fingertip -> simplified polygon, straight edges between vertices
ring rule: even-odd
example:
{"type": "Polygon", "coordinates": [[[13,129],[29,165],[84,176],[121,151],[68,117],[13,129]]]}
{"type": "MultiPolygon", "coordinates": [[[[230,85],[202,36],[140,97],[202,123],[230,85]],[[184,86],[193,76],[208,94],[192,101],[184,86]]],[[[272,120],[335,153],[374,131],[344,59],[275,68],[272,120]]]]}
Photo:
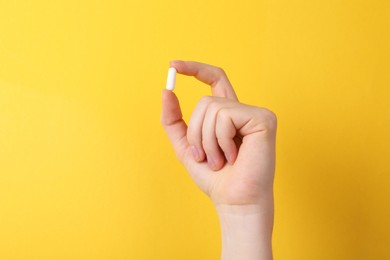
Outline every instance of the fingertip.
{"type": "Polygon", "coordinates": [[[233,165],[235,162],[237,158],[237,155],[235,154],[227,153],[229,154],[225,154],[226,162],[227,160],[228,164],[233,165]]]}
{"type": "Polygon", "coordinates": [[[225,164],[225,160],[218,157],[219,156],[215,157],[207,156],[207,162],[210,169],[214,171],[218,171],[222,169],[223,168],[225,164]]]}
{"type": "Polygon", "coordinates": [[[192,154],[195,161],[199,162],[203,162],[206,158],[205,152],[204,152],[202,148],[196,147],[195,145],[191,145],[190,149],[192,154]]]}
{"type": "Polygon", "coordinates": [[[170,63],[170,67],[173,67],[177,69],[177,71],[179,67],[180,68],[185,62],[182,60],[171,60],[170,63]]]}
{"type": "Polygon", "coordinates": [[[197,162],[201,162],[202,161],[200,155],[199,150],[193,145],[191,145],[190,149],[194,160],[197,162]]]}
{"type": "Polygon", "coordinates": [[[218,171],[222,169],[225,165],[225,161],[221,161],[221,162],[215,165],[214,166],[213,170],[216,171],[218,171]]]}

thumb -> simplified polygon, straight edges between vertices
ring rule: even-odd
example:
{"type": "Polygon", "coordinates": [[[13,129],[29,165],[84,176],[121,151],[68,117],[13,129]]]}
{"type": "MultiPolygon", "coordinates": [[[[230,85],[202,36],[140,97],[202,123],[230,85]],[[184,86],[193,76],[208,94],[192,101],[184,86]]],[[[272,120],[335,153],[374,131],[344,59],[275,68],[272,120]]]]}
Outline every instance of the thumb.
{"type": "Polygon", "coordinates": [[[185,152],[189,145],[187,139],[186,132],[187,134],[187,126],[183,119],[180,107],[179,102],[176,96],[172,91],[164,89],[162,93],[162,107],[161,122],[166,133],[179,159],[183,162],[185,152]]]}

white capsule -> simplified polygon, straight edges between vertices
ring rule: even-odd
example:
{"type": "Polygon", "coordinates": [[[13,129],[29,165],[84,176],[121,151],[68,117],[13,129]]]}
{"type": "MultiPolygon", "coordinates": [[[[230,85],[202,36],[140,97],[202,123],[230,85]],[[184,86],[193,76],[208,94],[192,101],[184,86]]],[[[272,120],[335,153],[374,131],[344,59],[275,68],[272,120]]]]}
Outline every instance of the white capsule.
{"type": "Polygon", "coordinates": [[[177,72],[175,68],[171,67],[170,67],[168,71],[167,83],[166,84],[166,89],[173,91],[175,87],[176,76],[176,72],[177,72]]]}

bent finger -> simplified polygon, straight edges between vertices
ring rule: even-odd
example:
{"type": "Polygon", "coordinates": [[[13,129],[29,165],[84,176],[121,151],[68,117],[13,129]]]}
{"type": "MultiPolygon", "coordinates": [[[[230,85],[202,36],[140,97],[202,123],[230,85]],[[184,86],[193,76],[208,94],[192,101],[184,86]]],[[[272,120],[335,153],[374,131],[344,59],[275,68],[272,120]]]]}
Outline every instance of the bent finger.
{"type": "Polygon", "coordinates": [[[220,147],[223,152],[228,163],[233,164],[237,158],[238,152],[238,147],[235,140],[237,133],[236,127],[235,127],[229,114],[229,108],[224,108],[219,111],[216,121],[216,136],[220,147]]]}
{"type": "Polygon", "coordinates": [[[210,65],[198,62],[192,61],[185,61],[175,60],[177,61],[172,61],[170,65],[176,69],[178,73],[189,76],[193,76],[202,82],[211,86],[212,95],[215,96],[227,98],[238,101],[238,99],[232,86],[226,74],[223,69],[210,65]]]}
{"type": "Polygon", "coordinates": [[[216,120],[219,112],[221,108],[221,104],[215,102],[208,105],[205,116],[202,129],[202,143],[207,159],[209,165],[211,169],[215,171],[219,170],[223,167],[225,163],[225,159],[222,152],[217,140],[216,131],[216,120]]]}
{"type": "Polygon", "coordinates": [[[206,156],[205,152],[203,148],[202,139],[202,131],[204,118],[207,110],[208,105],[213,101],[213,97],[206,96],[201,99],[198,103],[192,114],[188,124],[187,135],[187,139],[190,145],[194,145],[196,148],[196,160],[199,162],[204,161],[206,156]]]}

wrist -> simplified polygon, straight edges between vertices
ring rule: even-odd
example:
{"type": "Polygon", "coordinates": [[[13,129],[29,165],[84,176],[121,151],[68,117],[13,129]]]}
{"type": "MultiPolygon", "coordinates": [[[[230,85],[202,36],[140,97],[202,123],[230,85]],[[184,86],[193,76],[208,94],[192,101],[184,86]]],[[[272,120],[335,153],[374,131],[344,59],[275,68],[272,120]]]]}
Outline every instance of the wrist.
{"type": "Polygon", "coordinates": [[[240,259],[245,260],[268,260],[272,259],[272,235],[274,210],[273,203],[273,196],[266,198],[265,197],[263,202],[255,205],[216,205],[218,216],[220,221],[222,236],[222,260],[240,259]]]}

